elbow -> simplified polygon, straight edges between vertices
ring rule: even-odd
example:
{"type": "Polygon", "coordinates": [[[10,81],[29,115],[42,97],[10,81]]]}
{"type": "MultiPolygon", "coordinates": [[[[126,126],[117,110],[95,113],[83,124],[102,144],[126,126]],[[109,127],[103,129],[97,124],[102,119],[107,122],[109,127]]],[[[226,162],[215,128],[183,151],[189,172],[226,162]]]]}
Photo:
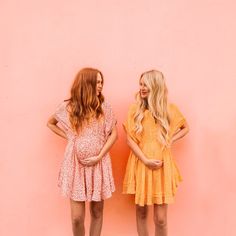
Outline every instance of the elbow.
{"type": "Polygon", "coordinates": [[[50,130],[53,124],[51,121],[52,120],[48,120],[46,125],[50,130]]]}
{"type": "Polygon", "coordinates": [[[114,127],[111,134],[114,140],[114,142],[117,141],[118,137],[118,134],[116,126],[115,129],[114,127]]]}
{"type": "Polygon", "coordinates": [[[53,116],[49,118],[46,125],[47,125],[48,128],[52,128],[51,127],[56,125],[58,121],[57,121],[53,116]]]}
{"type": "Polygon", "coordinates": [[[49,129],[50,127],[50,123],[51,122],[47,121],[46,125],[49,129]]]}
{"type": "Polygon", "coordinates": [[[114,142],[118,140],[118,132],[116,130],[113,135],[114,141],[114,142]]]}
{"type": "Polygon", "coordinates": [[[189,133],[190,130],[189,127],[187,127],[186,134],[189,133]]]}
{"type": "Polygon", "coordinates": [[[188,134],[190,130],[188,125],[187,122],[184,126],[184,135],[188,134]]]}
{"type": "Polygon", "coordinates": [[[115,141],[119,140],[118,139],[118,133],[116,133],[115,136],[115,141]]]}
{"type": "Polygon", "coordinates": [[[186,129],[186,134],[189,133],[190,129],[188,124],[187,123],[185,127],[186,129]]]}
{"type": "Polygon", "coordinates": [[[130,147],[131,147],[131,143],[128,137],[126,140],[126,144],[130,147]]]}

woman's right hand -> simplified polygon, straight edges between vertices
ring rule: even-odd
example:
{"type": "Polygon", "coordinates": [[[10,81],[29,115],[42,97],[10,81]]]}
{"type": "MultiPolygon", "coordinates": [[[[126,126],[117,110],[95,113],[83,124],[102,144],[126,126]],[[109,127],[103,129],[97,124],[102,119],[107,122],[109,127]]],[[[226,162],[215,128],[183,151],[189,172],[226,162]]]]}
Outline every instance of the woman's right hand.
{"type": "Polygon", "coordinates": [[[162,167],[163,163],[161,160],[151,159],[146,159],[144,162],[145,165],[149,168],[153,170],[154,170],[158,169],[162,167]]]}

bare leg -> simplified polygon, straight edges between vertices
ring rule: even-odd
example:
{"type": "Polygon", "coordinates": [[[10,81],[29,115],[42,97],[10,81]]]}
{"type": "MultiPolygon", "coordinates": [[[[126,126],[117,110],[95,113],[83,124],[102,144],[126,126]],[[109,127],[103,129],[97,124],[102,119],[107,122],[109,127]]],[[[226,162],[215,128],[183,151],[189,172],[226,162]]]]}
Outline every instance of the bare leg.
{"type": "Polygon", "coordinates": [[[155,232],[155,236],[167,236],[167,211],[168,205],[166,204],[159,205],[155,204],[154,207],[154,214],[155,232]]]}
{"type": "Polygon", "coordinates": [[[73,235],[76,236],[85,236],[84,220],[85,218],[85,202],[73,201],[71,198],[70,202],[71,208],[71,215],[72,223],[73,235]]]}
{"type": "Polygon", "coordinates": [[[147,206],[142,206],[136,205],[136,219],[138,235],[141,236],[148,236],[147,224],[148,208],[147,206]]]}
{"type": "Polygon", "coordinates": [[[91,222],[90,229],[90,236],[100,236],[101,234],[102,225],[103,221],[103,215],[104,201],[97,202],[93,201],[92,201],[90,205],[91,222]]]}

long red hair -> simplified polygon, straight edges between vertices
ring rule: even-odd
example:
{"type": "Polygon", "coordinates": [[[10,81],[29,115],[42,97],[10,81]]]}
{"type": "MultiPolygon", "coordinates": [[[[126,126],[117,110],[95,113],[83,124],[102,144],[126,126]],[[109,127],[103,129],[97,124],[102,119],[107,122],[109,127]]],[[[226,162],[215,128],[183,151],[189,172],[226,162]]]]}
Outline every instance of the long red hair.
{"type": "Polygon", "coordinates": [[[97,77],[98,73],[100,74],[102,79],[102,83],[104,82],[103,75],[99,70],[92,68],[82,68],[78,73],[75,78],[70,91],[71,96],[68,100],[68,104],[69,116],[70,120],[73,130],[77,132],[77,131],[82,129],[84,125],[85,125],[89,122],[91,118],[98,118],[103,115],[103,111],[101,106],[104,100],[104,96],[100,93],[97,97],[97,77]]]}

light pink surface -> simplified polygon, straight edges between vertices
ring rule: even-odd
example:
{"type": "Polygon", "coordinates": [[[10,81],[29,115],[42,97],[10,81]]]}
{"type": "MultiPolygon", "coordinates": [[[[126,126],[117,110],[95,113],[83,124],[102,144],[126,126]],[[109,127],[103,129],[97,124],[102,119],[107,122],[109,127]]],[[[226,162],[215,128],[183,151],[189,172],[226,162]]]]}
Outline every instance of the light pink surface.
{"type": "MultiPolygon", "coordinates": [[[[54,111],[57,104],[68,96],[69,88],[78,69],[85,66],[97,67],[104,73],[105,79],[104,93],[112,106],[118,119],[119,139],[111,152],[117,190],[113,198],[106,201],[104,220],[103,236],[136,236],[134,206],[132,197],[121,195],[121,188],[128,151],[121,125],[126,116],[128,106],[133,100],[133,96],[138,88],[138,78],[143,71],[152,68],[160,69],[165,74],[171,100],[178,105],[188,121],[191,129],[189,135],[172,147],[185,182],[179,187],[175,204],[169,207],[169,235],[182,236],[236,235],[235,223],[236,199],[235,181],[236,177],[235,167],[236,111],[235,101],[236,73],[236,26],[235,13],[236,3],[232,0],[212,0],[120,1],[109,0],[93,1],[60,1],[50,0],[34,1],[24,0],[20,1],[2,0],[0,4],[0,26],[1,33],[0,56],[1,145],[0,178],[1,197],[0,206],[0,235],[7,236],[19,235],[30,236],[71,235],[71,228],[69,202],[61,198],[57,186],[57,176],[66,143],[47,129],[46,124],[48,118],[54,111]]],[[[87,212],[86,225],[89,221],[89,216],[87,212]]],[[[150,213],[150,226],[153,220],[150,213]]]]}

